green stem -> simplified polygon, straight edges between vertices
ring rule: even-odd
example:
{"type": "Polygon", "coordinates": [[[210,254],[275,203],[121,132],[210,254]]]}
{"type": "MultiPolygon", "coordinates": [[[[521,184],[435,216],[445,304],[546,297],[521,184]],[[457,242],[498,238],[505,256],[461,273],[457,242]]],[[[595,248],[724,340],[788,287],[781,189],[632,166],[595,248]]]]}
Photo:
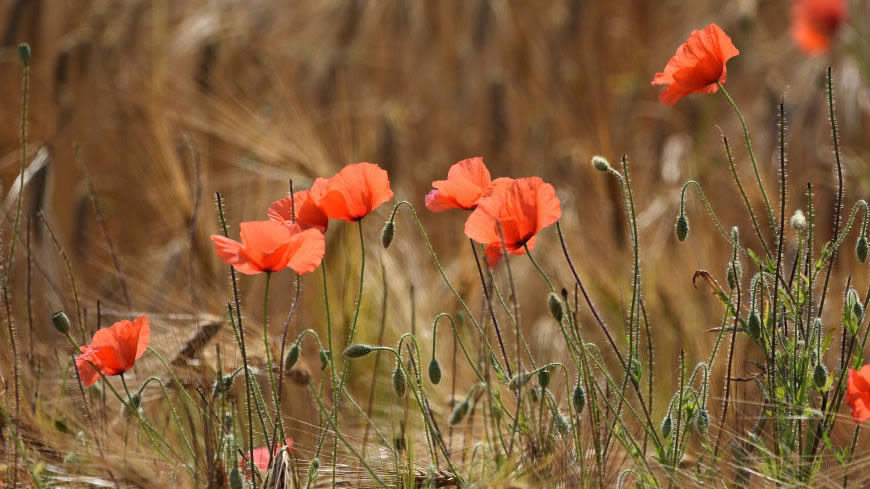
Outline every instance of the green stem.
{"type": "Polygon", "coordinates": [[[281,418],[281,410],[278,403],[277,386],[274,375],[272,366],[271,353],[269,345],[268,310],[268,305],[271,276],[272,271],[266,271],[266,277],[264,295],[263,318],[263,337],[265,353],[266,367],[269,378],[271,390],[273,406],[275,410],[275,416],[282,442],[285,438],[285,434],[281,418]]]}

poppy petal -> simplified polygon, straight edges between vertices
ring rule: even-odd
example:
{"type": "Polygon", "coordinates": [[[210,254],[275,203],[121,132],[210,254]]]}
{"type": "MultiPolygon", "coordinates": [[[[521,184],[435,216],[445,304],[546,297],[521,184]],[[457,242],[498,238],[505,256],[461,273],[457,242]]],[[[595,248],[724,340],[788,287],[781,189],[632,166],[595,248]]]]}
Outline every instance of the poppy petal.
{"type": "Polygon", "coordinates": [[[293,234],[288,247],[289,251],[288,262],[286,266],[301,274],[309,273],[317,268],[321,263],[325,250],[325,242],[324,235],[316,229],[308,229],[293,234]]]}

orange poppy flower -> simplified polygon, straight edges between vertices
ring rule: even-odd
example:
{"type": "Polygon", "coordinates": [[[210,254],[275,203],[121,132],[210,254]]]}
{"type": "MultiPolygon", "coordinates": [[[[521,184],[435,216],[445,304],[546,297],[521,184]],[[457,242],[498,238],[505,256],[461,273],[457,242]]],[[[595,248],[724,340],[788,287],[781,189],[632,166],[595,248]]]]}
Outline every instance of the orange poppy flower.
{"type": "Polygon", "coordinates": [[[92,386],[100,376],[100,372],[107,377],[121,374],[132,368],[134,364],[143,354],[150,340],[150,326],[145,315],[131,321],[125,320],[114,323],[111,327],[99,329],[94,335],[90,344],[81,346],[81,354],[77,357],[75,362],[82,383],[88,386],[92,386]]]}
{"type": "Polygon", "coordinates": [[[489,266],[494,266],[502,254],[502,235],[507,252],[516,255],[525,253],[524,244],[531,250],[534,246],[537,233],[556,222],[561,216],[560,202],[556,196],[554,188],[537,177],[515,179],[499,179],[490,195],[480,200],[477,207],[471,214],[465,224],[465,234],[473,240],[486,245],[486,254],[489,266]],[[503,235],[499,234],[498,225],[501,229],[503,235]]]}
{"type": "Polygon", "coordinates": [[[650,85],[664,85],[668,86],[660,93],[659,100],[666,105],[674,105],[680,98],[693,93],[713,94],[718,90],[717,82],[725,83],[727,77],[726,62],[740,53],[727,35],[717,24],[712,24],[702,30],[694,30],[685,43],[679,46],[674,56],[670,59],[662,73],[657,73],[650,85]]]}
{"type": "Polygon", "coordinates": [[[374,163],[357,163],[348,165],[334,176],[328,179],[319,179],[315,181],[310,194],[314,202],[329,219],[338,219],[351,222],[360,220],[373,210],[393,197],[387,172],[374,163]]]}
{"type": "Polygon", "coordinates": [[[862,423],[870,419],[870,364],[863,366],[860,370],[850,369],[848,374],[847,387],[845,398],[847,405],[850,406],[853,419],[855,423],[862,423]]]}
{"type": "Polygon", "coordinates": [[[309,190],[294,192],[292,205],[289,195],[271,204],[267,212],[269,219],[289,225],[296,223],[303,229],[315,228],[323,233],[327,230],[328,224],[328,218],[324,212],[317,206],[312,198],[309,190]],[[293,213],[294,209],[296,214],[294,219],[293,213]]]}
{"type": "Polygon", "coordinates": [[[820,54],[825,52],[829,49],[832,39],[841,25],[847,20],[847,9],[846,0],[797,0],[792,4],[791,15],[792,19],[791,32],[794,41],[801,50],[809,54],[820,54]]]}
{"type": "Polygon", "coordinates": [[[439,212],[451,209],[459,209],[472,210],[477,207],[477,203],[487,192],[492,182],[490,174],[483,161],[482,156],[463,160],[451,166],[448,172],[447,180],[437,180],[432,183],[434,190],[425,196],[425,204],[428,209],[434,212],[439,212]]]}
{"type": "MultiPolygon", "coordinates": [[[[270,455],[268,446],[254,447],[253,454],[254,463],[261,471],[265,472],[268,468],[270,455]]],[[[289,438],[285,440],[285,445],[292,454],[293,448],[293,441],[289,438]]],[[[245,459],[240,459],[239,464],[240,468],[244,468],[249,465],[249,461],[245,459]]],[[[283,447],[279,446],[276,446],[272,454],[273,457],[277,455],[283,447]]]]}
{"type": "Polygon", "coordinates": [[[289,267],[300,274],[309,273],[319,266],[325,251],[324,235],[316,229],[303,230],[298,224],[288,226],[271,220],[243,222],[240,226],[241,243],[232,240],[220,235],[211,235],[218,257],[241,273],[248,274],[255,274],[267,271],[273,272],[289,267]]]}

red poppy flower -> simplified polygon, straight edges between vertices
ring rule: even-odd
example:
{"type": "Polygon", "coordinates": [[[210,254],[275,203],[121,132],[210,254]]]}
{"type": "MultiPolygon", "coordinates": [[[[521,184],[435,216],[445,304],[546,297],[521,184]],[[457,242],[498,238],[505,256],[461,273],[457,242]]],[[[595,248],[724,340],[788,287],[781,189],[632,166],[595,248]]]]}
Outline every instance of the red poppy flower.
{"type": "Polygon", "coordinates": [[[668,85],[659,95],[660,102],[669,105],[673,105],[684,96],[695,93],[715,93],[718,89],[717,82],[725,83],[727,77],[726,62],[739,53],[728,35],[716,24],[712,24],[702,30],[694,30],[685,43],[679,46],[675,54],[668,62],[663,73],[657,73],[651,85],[668,85]]]}
{"type": "Polygon", "coordinates": [[[510,254],[519,255],[525,253],[524,244],[531,250],[534,246],[537,233],[556,222],[561,216],[560,202],[556,196],[554,188],[537,177],[515,179],[501,179],[494,187],[492,194],[480,200],[477,207],[471,214],[465,224],[465,234],[473,240],[486,245],[486,253],[489,265],[494,266],[502,252],[502,235],[506,249],[510,254]],[[503,235],[499,234],[498,225],[501,229],[503,235]]]}
{"type": "Polygon", "coordinates": [[[99,329],[94,335],[90,344],[81,346],[81,353],[76,359],[76,365],[82,383],[88,386],[92,386],[100,376],[100,372],[106,376],[119,375],[132,368],[134,364],[143,354],[150,340],[150,326],[145,315],[131,321],[125,320],[117,322],[110,327],[99,329]]]}
{"type": "Polygon", "coordinates": [[[846,0],[797,0],[792,5],[791,14],[792,20],[791,31],[794,41],[801,50],[809,54],[820,54],[826,52],[829,48],[833,37],[838,29],[847,19],[847,9],[846,0]]]}
{"type": "MultiPolygon", "coordinates": [[[[268,468],[270,456],[268,446],[263,446],[254,448],[253,453],[254,464],[259,468],[261,472],[265,472],[268,468]]],[[[293,443],[292,439],[285,439],[285,445],[288,449],[288,451],[292,453],[293,447],[293,443]]],[[[243,469],[249,466],[250,462],[244,458],[239,461],[239,467],[243,469]]],[[[272,454],[273,457],[278,455],[278,454],[283,447],[279,446],[276,446],[272,454]]]]}
{"type": "Polygon", "coordinates": [[[323,233],[327,230],[328,222],[328,218],[324,212],[317,206],[312,198],[309,190],[294,192],[292,205],[289,195],[271,204],[267,212],[269,219],[289,225],[296,223],[303,229],[315,228],[323,233]],[[296,214],[294,219],[293,213],[294,209],[296,214]]]}
{"type": "Polygon", "coordinates": [[[218,257],[241,273],[248,274],[255,274],[267,271],[279,271],[285,268],[290,268],[300,274],[309,273],[318,267],[326,250],[323,234],[316,229],[303,230],[298,224],[289,226],[273,221],[251,221],[241,223],[240,227],[241,243],[219,235],[211,235],[218,257]]]}
{"type": "Polygon", "coordinates": [[[860,370],[850,369],[848,374],[847,387],[845,398],[847,405],[850,406],[853,419],[856,423],[862,423],[870,419],[870,364],[863,366],[860,370]]]}
{"type": "Polygon", "coordinates": [[[447,180],[436,180],[431,184],[435,189],[425,196],[425,207],[434,212],[439,212],[451,209],[459,209],[472,210],[476,207],[478,202],[487,192],[492,182],[490,174],[481,157],[477,157],[463,160],[451,166],[448,172],[447,180]]]}
{"type": "Polygon", "coordinates": [[[387,172],[374,163],[355,163],[347,166],[334,176],[326,180],[320,179],[316,180],[311,190],[311,197],[316,205],[323,211],[329,219],[337,219],[353,222],[360,220],[373,210],[393,197],[387,172]]]}

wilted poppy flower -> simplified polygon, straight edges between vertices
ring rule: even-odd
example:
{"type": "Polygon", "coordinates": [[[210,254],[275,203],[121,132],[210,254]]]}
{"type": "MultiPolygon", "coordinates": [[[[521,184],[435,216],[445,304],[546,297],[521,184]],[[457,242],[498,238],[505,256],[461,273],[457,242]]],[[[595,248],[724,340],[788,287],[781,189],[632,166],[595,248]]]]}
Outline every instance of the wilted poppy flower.
{"type": "Polygon", "coordinates": [[[727,77],[726,62],[739,53],[728,35],[716,24],[712,24],[702,30],[694,30],[685,43],[679,46],[675,54],[668,62],[663,73],[657,73],[651,85],[668,85],[659,95],[660,102],[669,105],[673,105],[684,96],[695,93],[715,93],[718,89],[717,82],[725,83],[727,77]]]}
{"type": "Polygon", "coordinates": [[[848,374],[847,387],[845,398],[847,405],[850,406],[853,419],[856,423],[862,423],[870,419],[870,364],[863,366],[860,370],[850,369],[848,374]]]}
{"type": "Polygon", "coordinates": [[[794,41],[801,50],[809,54],[821,54],[829,49],[832,39],[841,25],[847,20],[847,0],[796,0],[792,6],[791,15],[792,19],[791,31],[794,41]]]}
{"type": "Polygon", "coordinates": [[[82,383],[88,386],[92,386],[100,376],[100,372],[106,376],[119,375],[132,368],[134,364],[143,354],[150,340],[150,327],[146,316],[141,316],[132,321],[124,320],[114,323],[111,327],[99,329],[94,335],[90,344],[80,346],[82,352],[76,359],[76,365],[82,383]]]}
{"type": "Polygon", "coordinates": [[[476,207],[478,202],[487,192],[492,182],[490,174],[481,157],[476,157],[463,160],[451,166],[448,172],[447,180],[437,180],[432,183],[433,189],[425,198],[425,204],[428,209],[434,212],[439,212],[451,209],[459,209],[472,210],[476,207]]]}
{"type": "Polygon", "coordinates": [[[328,179],[317,179],[311,189],[311,196],[314,202],[329,219],[338,219],[351,222],[360,220],[373,210],[393,197],[387,172],[374,163],[356,163],[347,166],[334,176],[328,179]]]}
{"type": "MultiPolygon", "coordinates": [[[[270,456],[268,446],[263,446],[254,448],[253,453],[254,464],[258,467],[261,472],[265,472],[268,468],[270,456]]],[[[245,467],[249,467],[250,462],[245,459],[240,459],[239,464],[240,468],[244,469],[245,467]]],[[[285,439],[285,445],[292,454],[293,444],[292,439],[285,439]]],[[[273,457],[277,455],[283,447],[277,445],[272,453],[273,457]]]]}
{"type": "Polygon", "coordinates": [[[312,198],[309,190],[294,192],[292,204],[289,195],[272,203],[267,212],[268,217],[272,220],[290,225],[294,223],[298,224],[302,229],[314,228],[322,232],[327,230],[328,222],[328,218],[324,212],[317,206],[312,198]],[[295,209],[295,220],[293,215],[295,209]]]}
{"type": "Polygon", "coordinates": [[[241,243],[232,240],[220,235],[211,235],[218,257],[241,273],[248,274],[255,274],[267,271],[271,272],[289,268],[300,274],[309,273],[318,267],[326,250],[323,234],[316,229],[302,230],[298,224],[289,226],[273,221],[251,221],[241,223],[240,228],[241,243]]]}
{"type": "Polygon", "coordinates": [[[502,234],[505,247],[510,254],[519,255],[525,253],[524,244],[531,250],[534,246],[537,233],[556,222],[561,216],[560,202],[556,196],[554,188],[537,177],[503,180],[501,185],[497,185],[491,195],[480,200],[477,207],[471,214],[465,224],[465,234],[473,240],[486,245],[486,253],[490,266],[494,266],[502,254],[502,234]],[[500,236],[498,226],[503,232],[500,236]]]}

